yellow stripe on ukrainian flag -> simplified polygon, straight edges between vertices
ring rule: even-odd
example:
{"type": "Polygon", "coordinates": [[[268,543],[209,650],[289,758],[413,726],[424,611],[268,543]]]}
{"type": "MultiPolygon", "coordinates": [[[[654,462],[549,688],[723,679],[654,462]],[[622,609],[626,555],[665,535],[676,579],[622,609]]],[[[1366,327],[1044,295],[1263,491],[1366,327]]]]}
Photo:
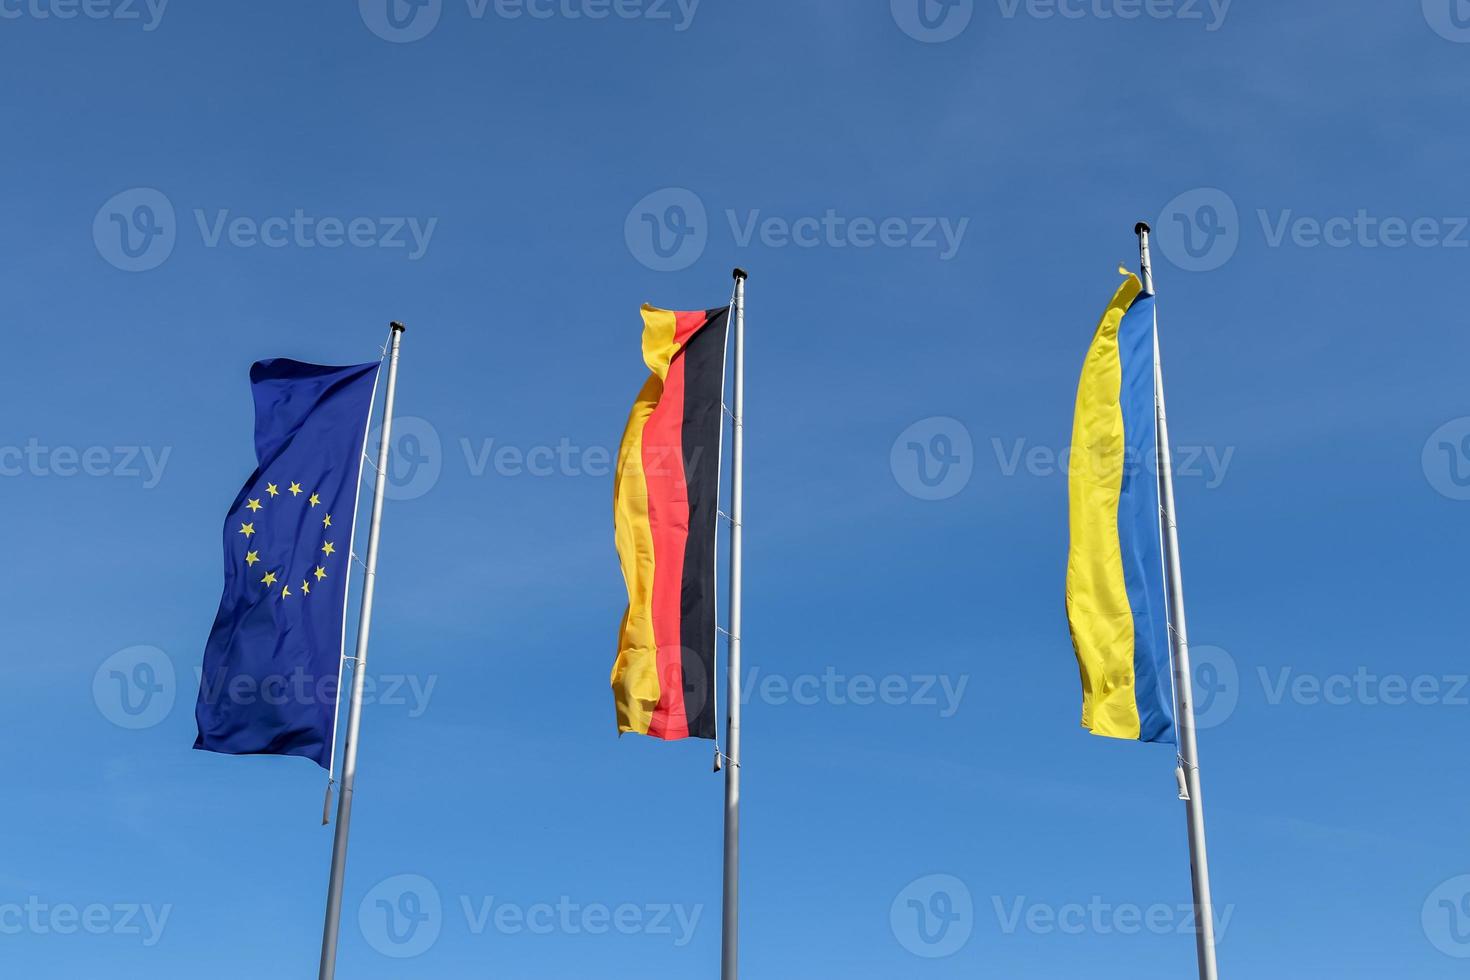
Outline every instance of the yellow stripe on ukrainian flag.
{"type": "Polygon", "coordinates": [[[1107,307],[1087,355],[1078,388],[1069,480],[1070,531],[1066,607],[1083,689],[1082,725],[1096,735],[1153,742],[1174,742],[1173,701],[1162,556],[1156,434],[1155,394],[1154,297],[1143,295],[1139,278],[1129,274],[1107,307]]]}

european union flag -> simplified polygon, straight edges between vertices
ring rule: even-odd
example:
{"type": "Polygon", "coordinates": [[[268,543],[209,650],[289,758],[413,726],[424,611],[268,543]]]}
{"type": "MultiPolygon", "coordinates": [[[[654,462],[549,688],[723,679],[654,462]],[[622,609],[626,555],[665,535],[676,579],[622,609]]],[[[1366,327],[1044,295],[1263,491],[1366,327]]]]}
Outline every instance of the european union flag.
{"type": "Polygon", "coordinates": [[[224,528],[225,584],[219,610],[206,647],[196,715],[199,733],[195,748],[230,754],[302,755],[330,767],[345,622],[355,505],[379,363],[334,367],[275,358],[254,364],[249,372],[255,407],[256,469],[231,506],[224,528]]]}

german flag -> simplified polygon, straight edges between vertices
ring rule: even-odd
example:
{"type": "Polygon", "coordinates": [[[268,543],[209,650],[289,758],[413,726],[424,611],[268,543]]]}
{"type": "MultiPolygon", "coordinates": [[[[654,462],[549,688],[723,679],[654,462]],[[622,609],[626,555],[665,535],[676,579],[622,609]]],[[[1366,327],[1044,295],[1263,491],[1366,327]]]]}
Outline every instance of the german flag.
{"type": "Polygon", "coordinates": [[[716,641],[715,546],[719,489],[723,388],[729,307],[695,312],[667,311],[644,305],[643,359],[652,373],[635,401],[619,450],[614,489],[615,539],[630,602],[620,628],[618,653],[611,677],[620,732],[634,732],[668,740],[716,737],[714,660],[716,641]]]}

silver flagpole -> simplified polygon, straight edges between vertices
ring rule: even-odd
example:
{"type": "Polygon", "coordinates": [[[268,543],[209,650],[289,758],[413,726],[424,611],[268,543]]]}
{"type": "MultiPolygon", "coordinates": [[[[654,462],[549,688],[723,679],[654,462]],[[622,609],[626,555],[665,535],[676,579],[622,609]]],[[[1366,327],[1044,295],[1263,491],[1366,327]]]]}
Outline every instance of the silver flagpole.
{"type": "Polygon", "coordinates": [[[741,613],[743,489],[744,311],[745,271],[737,268],[733,273],[735,281],[734,330],[734,367],[731,522],[727,689],[728,715],[726,744],[724,849],[723,864],[722,980],[738,980],[739,815],[741,758],[740,739],[741,691],[741,613]]]}
{"type": "MultiPolygon", "coordinates": [[[[1194,713],[1194,703],[1173,482],[1172,462],[1155,310],[1154,345],[1158,470],[1162,513],[1163,543],[1176,700],[1176,721],[1179,738],[1179,783],[1186,808],[1190,852],[1199,978],[1203,980],[1217,980],[1214,919],[1209,874],[1194,713]]],[[[1141,222],[1134,228],[1140,242],[1141,274],[1144,295],[1154,296],[1150,249],[1150,226],[1141,222]]]]}
{"type": "Polygon", "coordinates": [[[391,342],[374,494],[367,544],[364,583],[360,611],[347,730],[344,745],[338,811],[330,873],[319,974],[319,980],[334,980],[350,820],[354,786],[359,732],[370,626],[373,604],[379,532],[388,470],[400,341],[406,327],[394,321],[391,325],[391,342]]]}

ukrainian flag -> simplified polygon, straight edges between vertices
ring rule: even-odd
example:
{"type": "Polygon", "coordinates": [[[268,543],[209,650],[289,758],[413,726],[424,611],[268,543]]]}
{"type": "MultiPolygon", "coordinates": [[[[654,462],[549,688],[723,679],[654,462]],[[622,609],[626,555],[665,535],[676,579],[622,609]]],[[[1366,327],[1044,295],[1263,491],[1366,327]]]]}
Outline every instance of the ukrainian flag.
{"type": "Polygon", "coordinates": [[[1070,538],[1065,604],[1083,688],[1082,725],[1095,735],[1152,742],[1175,743],[1172,676],[1163,567],[1160,495],[1157,460],[1155,299],[1143,293],[1139,278],[1128,275],[1107,308],[1086,357],[1078,389],[1069,480],[1070,538]]]}

